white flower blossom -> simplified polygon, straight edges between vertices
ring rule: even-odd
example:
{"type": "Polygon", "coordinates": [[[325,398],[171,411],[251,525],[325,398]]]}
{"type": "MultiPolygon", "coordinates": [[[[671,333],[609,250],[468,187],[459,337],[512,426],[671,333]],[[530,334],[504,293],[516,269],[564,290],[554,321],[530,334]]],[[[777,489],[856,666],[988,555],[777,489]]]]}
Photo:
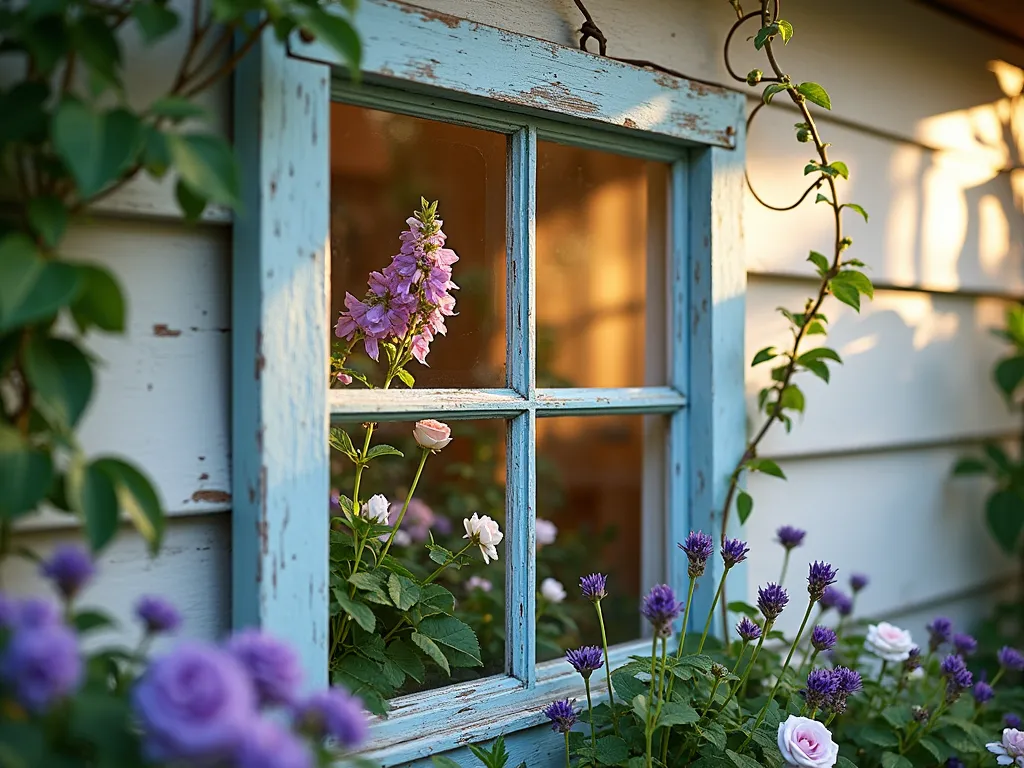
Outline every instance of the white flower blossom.
{"type": "Polygon", "coordinates": [[[498,523],[488,516],[479,517],[475,512],[471,518],[464,519],[466,534],[463,538],[469,539],[480,548],[485,564],[493,560],[498,561],[496,546],[503,540],[503,535],[499,528],[498,523]]]}
{"type": "Polygon", "coordinates": [[[1003,730],[1001,742],[994,742],[986,744],[986,748],[992,753],[997,755],[997,763],[1003,766],[1016,765],[1020,768],[1024,768],[1024,732],[1016,729],[1008,728],[1003,730]]]}
{"type": "Polygon", "coordinates": [[[371,497],[361,508],[361,516],[372,522],[383,525],[387,525],[389,517],[389,503],[385,496],[378,494],[371,497]]]}
{"type": "Polygon", "coordinates": [[[550,521],[541,518],[537,518],[535,524],[536,545],[540,547],[553,544],[555,542],[558,532],[557,527],[550,521]]]}
{"type": "Polygon", "coordinates": [[[466,588],[468,592],[471,592],[478,589],[484,592],[491,592],[493,588],[493,585],[491,581],[485,578],[475,575],[469,578],[466,583],[466,588]]]}
{"type": "Polygon", "coordinates": [[[815,720],[790,714],[787,720],[778,726],[777,745],[786,764],[795,768],[832,768],[837,763],[839,747],[832,738],[830,731],[821,723],[815,720]]]}
{"type": "Polygon", "coordinates": [[[540,587],[541,595],[549,602],[555,604],[563,602],[567,595],[565,588],[560,582],[550,577],[543,580],[540,587]]]}
{"type": "Polygon", "coordinates": [[[877,625],[870,625],[864,644],[864,648],[887,662],[901,662],[908,659],[911,651],[915,646],[910,633],[886,622],[882,622],[877,625]]]}

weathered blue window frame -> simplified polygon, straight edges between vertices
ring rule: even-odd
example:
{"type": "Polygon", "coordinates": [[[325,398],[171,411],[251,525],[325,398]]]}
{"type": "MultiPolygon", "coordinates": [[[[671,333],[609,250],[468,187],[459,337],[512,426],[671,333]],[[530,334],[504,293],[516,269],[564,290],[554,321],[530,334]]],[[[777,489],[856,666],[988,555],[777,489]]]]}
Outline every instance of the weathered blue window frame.
{"type": "MultiPolygon", "coordinates": [[[[245,173],[245,212],[236,224],[233,273],[234,368],[233,445],[233,601],[235,625],[260,624],[299,646],[312,685],[326,682],[328,532],[322,512],[328,495],[327,427],[331,419],[404,420],[426,417],[510,419],[506,501],[507,674],[397,700],[389,718],[374,725],[374,759],[397,764],[538,723],[537,704],[576,689],[577,681],[564,664],[535,664],[535,429],[538,416],[609,413],[669,414],[664,473],[666,520],[645,538],[662,539],[655,555],[667,581],[682,590],[686,567],[675,546],[691,526],[714,530],[728,472],[744,447],[743,355],[744,277],[740,228],[743,168],[743,97],[389,0],[369,0],[357,16],[367,51],[360,85],[352,85],[326,47],[293,42],[288,53],[269,43],[245,60],[236,81],[236,141],[245,173]],[[331,99],[493,130],[508,135],[507,386],[500,390],[328,391],[326,373],[329,356],[329,108],[331,99]],[[672,165],[668,271],[666,275],[668,385],[630,389],[536,389],[534,372],[536,143],[537,137],[668,162],[672,165]]],[[[637,648],[626,644],[612,653],[622,660],[637,648]]]]}

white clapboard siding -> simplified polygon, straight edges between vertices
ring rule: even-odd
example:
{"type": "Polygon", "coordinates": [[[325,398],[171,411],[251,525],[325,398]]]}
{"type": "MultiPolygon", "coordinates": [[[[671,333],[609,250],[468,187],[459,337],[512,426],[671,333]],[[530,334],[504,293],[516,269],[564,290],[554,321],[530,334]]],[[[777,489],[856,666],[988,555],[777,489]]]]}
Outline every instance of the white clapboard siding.
{"type": "MultiPolygon", "coordinates": [[[[1016,432],[1017,426],[991,382],[991,367],[1005,347],[989,331],[1002,323],[1006,301],[904,291],[879,291],[872,302],[865,302],[860,314],[831,298],[823,309],[832,330],[827,343],[839,352],[845,364],[832,366],[832,380],[828,386],[811,374],[801,374],[797,380],[808,400],[805,415],[795,417],[792,433],[773,429],[762,445],[761,454],[771,456],[878,449],[900,445],[932,443],[1016,432]]],[[[787,344],[786,320],[776,310],[780,305],[798,312],[816,286],[812,282],[755,278],[750,281],[746,335],[748,359],[765,346],[787,344]]],[[[757,391],[769,382],[771,364],[765,364],[747,373],[748,412],[760,423],[755,411],[757,391]]]]}

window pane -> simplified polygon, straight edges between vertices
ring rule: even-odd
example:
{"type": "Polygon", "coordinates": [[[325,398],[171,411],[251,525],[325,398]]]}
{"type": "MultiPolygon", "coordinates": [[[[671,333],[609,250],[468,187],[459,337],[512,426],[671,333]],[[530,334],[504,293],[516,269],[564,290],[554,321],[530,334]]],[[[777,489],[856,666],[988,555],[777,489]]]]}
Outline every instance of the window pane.
{"type": "Polygon", "coordinates": [[[551,659],[580,644],[600,644],[600,634],[592,604],[579,598],[579,577],[596,571],[608,575],[608,596],[602,603],[609,643],[619,643],[641,637],[642,628],[638,610],[642,590],[660,579],[660,531],[664,530],[662,463],[665,422],[663,417],[628,416],[554,417],[537,420],[537,484],[538,608],[538,661],[551,659]],[[567,595],[563,603],[557,601],[559,591],[548,578],[562,585],[567,595]],[[644,531],[649,531],[645,548],[644,531]]]}
{"type": "MultiPolygon", "coordinates": [[[[376,693],[383,699],[504,672],[504,585],[506,540],[496,544],[498,560],[486,564],[478,547],[465,551],[463,568],[447,567],[431,579],[438,570],[443,552],[430,549],[431,541],[452,553],[459,553],[467,544],[463,520],[475,513],[490,516],[505,534],[506,420],[450,421],[452,441],[438,453],[429,455],[411,498],[409,494],[421,453],[412,435],[412,423],[378,423],[373,430],[371,446],[389,445],[401,451],[405,456],[387,455],[373,460],[360,476],[359,500],[364,503],[378,493],[387,499],[388,526],[395,526],[406,498],[411,499],[389,551],[401,570],[406,568],[418,585],[426,581],[448,590],[450,596],[437,591],[429,600],[439,605],[449,600],[448,611],[471,628],[478,639],[481,664],[466,664],[477,651],[454,653],[446,642],[438,643],[451,665],[451,677],[412,641],[413,628],[401,619],[395,604],[387,566],[372,570],[381,546],[374,544],[365,553],[359,571],[381,574],[389,581],[379,593],[361,580],[354,591],[349,580],[353,553],[343,511],[352,495],[357,471],[352,461],[336,448],[342,428],[360,450],[366,435],[365,424],[338,424],[332,433],[331,566],[333,589],[349,584],[348,592],[373,611],[377,623],[372,633],[341,630],[340,599],[332,593],[332,671],[345,683],[362,687],[367,665],[383,665],[375,637],[388,637],[388,648],[397,659],[402,652],[414,655],[426,670],[420,681],[408,676],[401,682],[376,693]],[[344,638],[335,648],[333,638],[344,638]],[[403,644],[391,650],[395,639],[403,644]]],[[[419,625],[420,631],[429,636],[433,632],[419,625]]],[[[378,535],[387,536],[388,528],[382,527],[378,535]]],[[[422,588],[418,590],[426,600],[429,594],[422,588]]]]}
{"type": "MultiPolygon", "coordinates": [[[[399,235],[422,198],[439,201],[438,214],[448,238],[445,245],[456,252],[460,260],[452,266],[452,279],[461,289],[454,291],[456,316],[446,318],[450,336],[437,338],[430,347],[427,367],[413,363],[418,387],[501,387],[505,385],[505,209],[506,137],[500,134],[336,103],[331,110],[331,188],[332,316],[336,319],[345,306],[346,291],[361,300],[367,292],[368,273],[383,269],[399,251],[399,235]]],[[[350,368],[379,372],[360,350],[350,360],[350,368]]]]}
{"type": "Polygon", "coordinates": [[[537,192],[537,384],[541,387],[622,387],[665,383],[665,276],[669,165],[604,152],[541,141],[538,145],[537,192]]]}

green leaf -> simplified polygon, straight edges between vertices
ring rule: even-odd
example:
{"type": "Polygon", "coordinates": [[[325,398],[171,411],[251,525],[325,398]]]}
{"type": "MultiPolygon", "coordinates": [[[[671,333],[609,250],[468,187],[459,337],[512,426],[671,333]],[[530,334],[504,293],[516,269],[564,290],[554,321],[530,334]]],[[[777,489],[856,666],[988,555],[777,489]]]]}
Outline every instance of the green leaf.
{"type": "Polygon", "coordinates": [[[827,110],[831,110],[831,104],[829,96],[825,89],[819,84],[812,82],[805,82],[798,85],[795,89],[809,101],[827,110]]]}
{"type": "Polygon", "coordinates": [[[646,722],[648,714],[648,706],[647,697],[641,694],[634,697],[631,702],[632,709],[638,720],[642,723],[646,722]]]}
{"type": "Polygon", "coordinates": [[[990,460],[1003,474],[1010,475],[1014,472],[1015,468],[1009,457],[1001,447],[993,443],[986,443],[983,447],[984,452],[990,460]]]}
{"type": "Polygon", "coordinates": [[[761,472],[782,479],[786,479],[785,475],[777,463],[769,459],[756,458],[748,461],[746,465],[749,470],[761,472]]]}
{"type": "Polygon", "coordinates": [[[29,325],[53,316],[63,306],[72,300],[79,287],[79,276],[75,268],[66,263],[44,260],[33,242],[25,234],[13,233],[0,241],[0,332],[21,325],[29,325]]]}
{"type": "Polygon", "coordinates": [[[751,495],[745,491],[740,490],[737,499],[737,508],[739,521],[742,525],[748,520],[752,512],[754,503],[751,495]]]}
{"type": "Polygon", "coordinates": [[[437,644],[429,637],[415,630],[410,638],[415,645],[429,658],[433,661],[450,676],[451,670],[447,659],[437,644]]]}
{"type": "Polygon", "coordinates": [[[124,109],[116,109],[106,112],[94,112],[76,99],[65,99],[58,108],[52,123],[52,138],[55,150],[68,168],[76,184],[79,197],[84,200],[92,197],[118,178],[130,165],[139,151],[142,138],[141,124],[135,115],[124,109]]]}
{"type": "Polygon", "coordinates": [[[148,112],[157,117],[163,117],[175,122],[182,121],[188,119],[204,118],[208,117],[208,110],[200,105],[186,98],[177,96],[167,96],[157,100],[149,107],[148,112]]]}
{"type": "Polygon", "coordinates": [[[947,750],[935,739],[929,736],[924,736],[918,742],[920,746],[928,752],[937,763],[941,763],[945,761],[949,755],[947,750]]]}
{"type": "Polygon", "coordinates": [[[859,312],[860,310],[860,292],[853,286],[846,282],[838,281],[834,278],[830,283],[830,289],[834,297],[841,302],[850,306],[859,312]]]}
{"type": "Polygon", "coordinates": [[[775,83],[767,85],[763,93],[762,97],[765,104],[770,104],[775,95],[779,93],[787,90],[787,86],[785,84],[775,83]]]}
{"type": "Polygon", "coordinates": [[[471,667],[482,666],[479,642],[472,629],[462,621],[452,616],[434,615],[422,620],[417,628],[418,633],[427,636],[439,646],[452,667],[471,667]]]}
{"type": "Polygon", "coordinates": [[[89,610],[76,612],[72,622],[79,635],[101,629],[113,629],[117,628],[117,623],[109,616],[101,612],[89,610]]]}
{"type": "Polygon", "coordinates": [[[751,367],[757,366],[761,363],[771,360],[778,356],[778,354],[773,346],[769,346],[757,352],[752,361],[751,367]]]}
{"type": "Polygon", "coordinates": [[[180,177],[175,184],[175,198],[187,222],[192,223],[198,221],[201,217],[207,206],[207,200],[195,191],[180,177]]]}
{"type": "Polygon", "coordinates": [[[790,409],[803,413],[805,406],[805,398],[801,390],[795,384],[790,384],[782,391],[780,399],[781,407],[790,409]]]}
{"type": "Polygon", "coordinates": [[[861,272],[853,270],[845,270],[834,278],[843,282],[847,282],[854,286],[861,293],[872,299],[874,295],[874,288],[872,282],[866,275],[861,272]]]}
{"type": "MultiPolygon", "coordinates": [[[[605,736],[597,740],[596,745],[596,758],[598,763],[606,765],[617,765],[627,760],[629,756],[629,747],[623,739],[617,736],[605,736]]],[[[671,707],[671,703],[666,705],[671,707]]]]}
{"type": "Polygon", "coordinates": [[[817,268],[820,275],[824,276],[830,270],[831,266],[829,260],[821,253],[812,251],[807,260],[813,263],[817,268]]]}
{"type": "Polygon", "coordinates": [[[978,458],[966,457],[959,460],[952,470],[952,474],[956,476],[982,474],[988,472],[988,466],[978,458]]]}
{"type": "Polygon", "coordinates": [[[888,728],[873,725],[863,728],[860,732],[860,736],[862,740],[879,747],[897,747],[899,744],[899,740],[896,735],[888,728]]]}
{"type": "Polygon", "coordinates": [[[862,215],[866,223],[869,219],[869,216],[867,212],[863,207],[858,204],[852,203],[846,203],[841,206],[841,208],[848,208],[862,215]]]}
{"type": "Polygon", "coordinates": [[[70,27],[71,40],[76,51],[92,73],[104,86],[119,87],[120,83],[118,73],[121,63],[121,53],[119,44],[111,26],[100,15],[88,14],[81,17],[77,23],[70,27]]]}
{"type": "Polygon", "coordinates": [[[826,363],[812,360],[802,363],[803,367],[817,376],[827,383],[830,381],[830,371],[826,363]]]}
{"type": "Polygon", "coordinates": [[[822,322],[816,320],[807,325],[806,335],[827,335],[827,330],[822,322]]]}
{"type": "Polygon", "coordinates": [[[391,573],[388,582],[388,592],[392,602],[401,611],[407,611],[420,599],[421,595],[420,587],[407,578],[391,573]]]}
{"type": "Polygon", "coordinates": [[[108,270],[102,267],[90,265],[76,265],[81,287],[77,296],[71,305],[71,313],[80,330],[84,332],[92,326],[108,332],[119,333],[124,332],[126,314],[125,297],[121,287],[114,275],[108,270]]]}
{"type": "Polygon", "coordinates": [[[425,678],[425,669],[423,663],[410,646],[402,640],[394,640],[387,647],[387,655],[403,672],[418,683],[422,683],[425,678]]]}
{"type": "Polygon", "coordinates": [[[1016,552],[1024,524],[1024,499],[1012,491],[1003,489],[997,491],[988,498],[986,505],[986,520],[990,531],[994,539],[1007,554],[1012,554],[1016,552]]]}
{"type": "Polygon", "coordinates": [[[412,374],[403,368],[398,368],[397,373],[400,380],[410,389],[415,386],[415,379],[412,374]]]}
{"type": "Polygon", "coordinates": [[[308,9],[308,13],[300,20],[301,26],[342,56],[353,73],[358,73],[361,67],[362,47],[359,36],[352,24],[346,19],[339,15],[327,13],[315,5],[308,9]]]}
{"type": "Polygon", "coordinates": [[[728,603],[727,608],[728,612],[737,613],[752,618],[756,618],[760,616],[760,612],[758,608],[754,606],[741,601],[733,601],[728,603]]]}
{"type": "Polygon", "coordinates": [[[177,26],[179,20],[177,13],[162,3],[154,2],[135,2],[132,7],[131,14],[140,27],[144,41],[149,45],[173,31],[177,26]]]}
{"type": "Polygon", "coordinates": [[[92,366],[83,352],[73,342],[46,336],[34,336],[24,350],[24,368],[29,381],[35,390],[34,402],[47,418],[67,427],[73,427],[77,424],[90,400],[94,384],[92,366]]]}
{"type": "Polygon", "coordinates": [[[998,387],[1005,397],[1010,400],[1021,383],[1024,379],[1024,355],[1019,355],[1000,360],[994,371],[994,378],[998,387]]]}
{"type": "Polygon", "coordinates": [[[724,751],[727,743],[727,739],[724,726],[716,722],[712,722],[703,729],[704,736],[707,741],[718,749],[724,751]]]}
{"type": "Polygon", "coordinates": [[[695,709],[687,704],[671,701],[663,703],[661,712],[655,727],[668,727],[678,725],[684,725],[697,722],[699,719],[699,715],[695,709]]]}
{"type": "Polygon", "coordinates": [[[368,461],[382,456],[393,455],[401,457],[404,457],[404,453],[393,446],[380,444],[380,445],[372,446],[365,456],[365,460],[368,461]]]}
{"type": "Polygon", "coordinates": [[[113,539],[119,524],[119,506],[114,483],[108,474],[92,465],[76,460],[67,471],[66,488],[67,501],[71,509],[82,518],[90,545],[93,551],[100,551],[113,539]]]}
{"type": "Polygon", "coordinates": [[[32,511],[47,495],[53,482],[54,472],[50,454],[41,449],[34,448],[14,429],[0,424],[0,487],[3,491],[0,495],[0,519],[11,519],[32,511]]]}
{"type": "Polygon", "coordinates": [[[886,752],[882,754],[881,761],[882,768],[914,768],[913,764],[907,757],[891,752],[886,752]]]}
{"type": "Polygon", "coordinates": [[[831,204],[832,204],[832,200],[828,197],[821,193],[817,193],[815,203],[825,202],[831,204]]]}
{"type": "Polygon", "coordinates": [[[354,598],[350,597],[343,589],[335,589],[333,592],[335,599],[345,613],[363,629],[368,632],[373,632],[376,625],[376,618],[373,612],[368,606],[354,598]]]}
{"type": "Polygon", "coordinates": [[[194,195],[203,197],[212,202],[238,208],[240,204],[240,191],[239,172],[236,160],[230,145],[223,137],[212,134],[191,133],[171,135],[167,137],[171,160],[182,180],[194,195]]]}
{"type": "Polygon", "coordinates": [[[365,593],[365,598],[371,602],[390,606],[392,603],[386,592],[386,577],[381,572],[358,572],[348,578],[348,583],[365,593]]]}
{"type": "Polygon", "coordinates": [[[358,455],[350,437],[345,430],[337,427],[331,427],[329,431],[329,443],[333,448],[355,459],[358,455]]]}
{"type": "Polygon", "coordinates": [[[806,352],[797,359],[799,363],[804,364],[813,360],[831,360],[841,364],[842,360],[838,353],[833,349],[826,347],[817,347],[806,352]]]}
{"type": "Polygon", "coordinates": [[[835,768],[858,768],[858,766],[848,759],[842,756],[839,756],[835,768]]]}
{"type": "Polygon", "coordinates": [[[461,768],[460,764],[448,757],[443,755],[435,755],[431,757],[432,763],[436,768],[461,768]]]}
{"type": "Polygon", "coordinates": [[[34,230],[48,247],[53,248],[59,244],[65,233],[69,216],[67,208],[61,200],[52,196],[47,196],[30,199],[27,210],[29,222],[34,230]]]}
{"type": "Polygon", "coordinates": [[[777,23],[779,34],[786,45],[791,38],[792,38],[794,30],[792,25],[787,21],[780,19],[777,23]]]}
{"type": "Polygon", "coordinates": [[[752,758],[748,756],[738,753],[732,750],[726,750],[726,754],[732,762],[738,768],[762,768],[761,764],[752,758]]]}
{"type": "Polygon", "coordinates": [[[104,458],[94,462],[93,466],[103,471],[113,481],[120,509],[128,515],[136,529],[149,543],[151,552],[156,553],[159,549],[164,529],[164,516],[161,504],[153,485],[139,470],[123,461],[112,458],[104,458]]]}
{"type": "Polygon", "coordinates": [[[895,729],[901,729],[913,721],[913,714],[910,706],[905,704],[890,705],[882,711],[882,717],[895,729]]]}
{"type": "Polygon", "coordinates": [[[157,179],[162,179],[170,166],[171,160],[166,134],[149,125],[144,125],[143,130],[141,163],[144,169],[152,176],[157,179]]]}
{"type": "Polygon", "coordinates": [[[832,161],[829,165],[836,173],[845,179],[849,179],[849,170],[847,165],[841,161],[832,161]]]}

